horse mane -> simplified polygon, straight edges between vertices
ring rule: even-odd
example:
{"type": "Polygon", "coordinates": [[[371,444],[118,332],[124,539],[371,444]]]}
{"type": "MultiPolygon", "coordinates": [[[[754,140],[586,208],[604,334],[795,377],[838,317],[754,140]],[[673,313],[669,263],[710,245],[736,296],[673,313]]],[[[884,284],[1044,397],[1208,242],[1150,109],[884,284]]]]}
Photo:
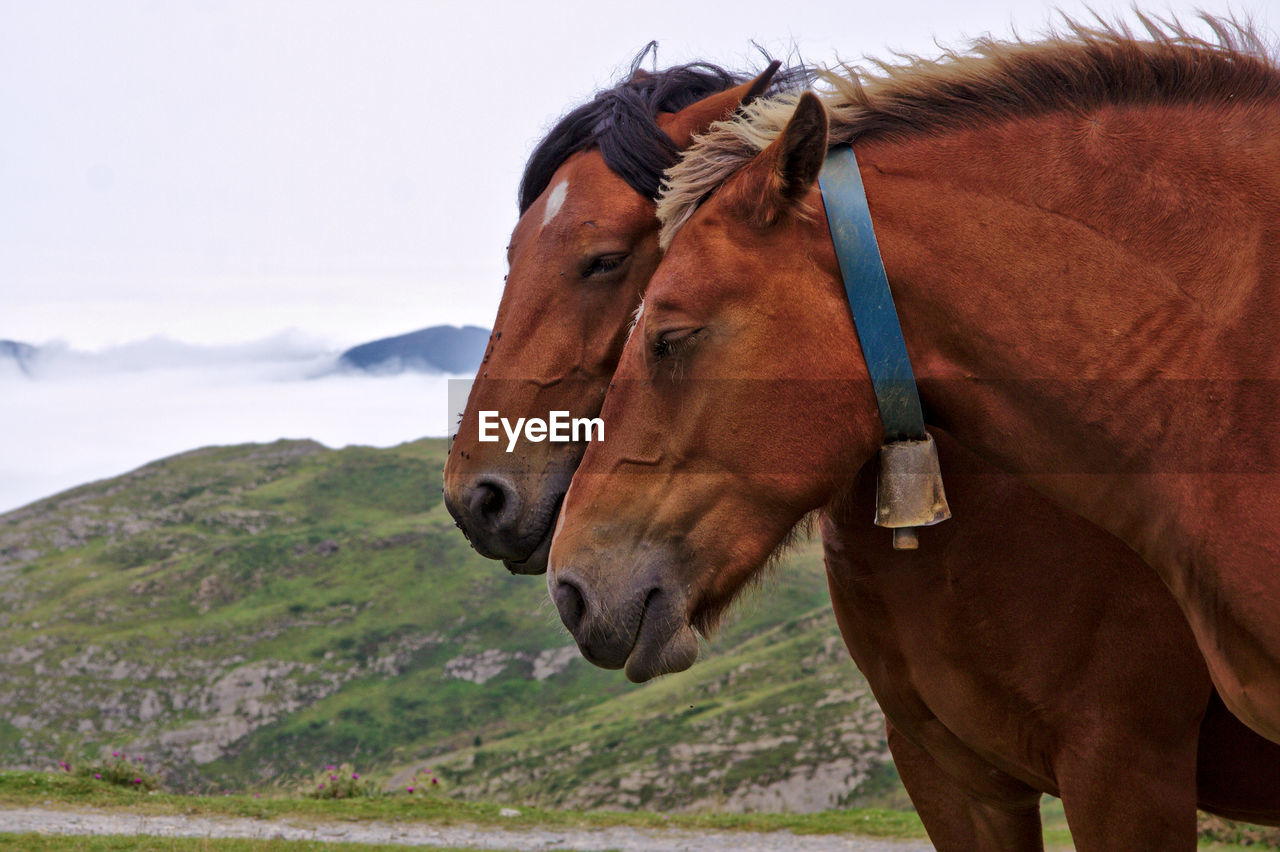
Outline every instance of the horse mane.
{"type": "MultiPolygon", "coordinates": [[[[876,74],[848,64],[815,73],[827,90],[819,92],[830,117],[830,146],[872,138],[902,138],[989,125],[993,122],[1066,110],[1085,112],[1107,105],[1253,101],[1280,98],[1280,69],[1266,42],[1248,24],[1205,16],[1201,16],[1214,35],[1212,40],[1200,39],[1178,24],[1139,16],[1149,38],[1141,41],[1124,25],[1087,27],[1067,19],[1066,31],[1035,42],[978,39],[964,51],[949,50],[933,60],[899,54],[897,64],[872,60],[876,74]]],[[[663,249],[709,194],[774,140],[792,115],[800,93],[792,92],[752,103],[735,118],[712,125],[668,172],[657,203],[663,249]]]]}
{"type": "MultiPolygon", "coordinates": [[[[656,125],[658,113],[679,111],[695,102],[753,78],[756,74],[742,75],[707,62],[688,63],[659,71],[645,71],[640,66],[651,53],[656,53],[656,42],[651,42],[632,60],[625,80],[596,94],[592,99],[563,115],[535,148],[526,165],[518,192],[519,211],[522,215],[545,190],[556,170],[574,153],[598,147],[608,167],[646,198],[656,198],[664,171],[676,162],[679,152],[672,140],[656,125]]],[[[769,91],[775,94],[786,89],[808,86],[813,76],[801,63],[776,73],[769,91]]]]}

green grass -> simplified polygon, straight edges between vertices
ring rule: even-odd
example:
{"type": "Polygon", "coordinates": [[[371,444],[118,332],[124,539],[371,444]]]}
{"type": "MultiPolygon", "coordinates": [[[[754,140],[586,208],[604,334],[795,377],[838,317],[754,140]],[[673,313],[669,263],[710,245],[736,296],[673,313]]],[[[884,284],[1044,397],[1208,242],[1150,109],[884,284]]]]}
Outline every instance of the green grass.
{"type": "MultiPolygon", "coordinates": [[[[797,834],[853,834],[893,839],[923,839],[927,837],[917,815],[909,811],[863,808],[804,814],[771,813],[737,814],[711,812],[663,814],[646,811],[591,811],[521,807],[519,817],[501,816],[498,804],[461,801],[437,796],[414,797],[392,794],[369,798],[325,800],[289,796],[236,794],[217,796],[199,796],[162,793],[145,794],[65,774],[11,771],[0,773],[0,810],[5,806],[80,808],[145,815],[168,815],[351,822],[371,821],[418,822],[439,825],[475,825],[517,830],[524,828],[600,828],[623,826],[635,828],[765,832],[787,830],[797,834]]],[[[211,849],[377,849],[394,847],[339,844],[254,845],[281,841],[213,841],[236,845],[190,846],[181,845],[113,846],[121,838],[101,838],[102,845],[56,845],[64,840],[48,837],[49,846],[14,846],[18,849],[102,849],[135,848],[164,850],[211,849]]],[[[1239,852],[1279,848],[1257,837],[1258,828],[1218,821],[1212,837],[1202,837],[1198,848],[1218,852],[1239,852]],[[1255,835],[1255,839],[1238,844],[1221,839],[1233,833],[1255,835]]],[[[1046,849],[1062,852],[1073,849],[1060,802],[1047,796],[1043,808],[1046,849]]],[[[66,838],[65,843],[91,843],[90,838],[66,838]]],[[[156,844],[186,842],[155,839],[156,844]]],[[[4,847],[7,835],[0,834],[0,848],[4,847]]]]}
{"type": "Polygon", "coordinates": [[[786,829],[801,834],[853,833],[890,838],[923,838],[923,828],[914,813],[876,809],[861,809],[804,814],[733,814],[721,813],[661,814],[644,811],[591,811],[521,807],[519,817],[500,816],[501,805],[464,801],[438,796],[412,797],[405,795],[333,800],[275,795],[236,794],[217,796],[198,796],[161,793],[143,794],[74,776],[22,771],[0,772],[0,805],[83,807],[148,815],[226,816],[259,819],[296,818],[345,821],[419,821],[442,825],[483,825],[512,829],[542,827],[599,827],[618,826],[717,830],[770,831],[786,829]]]}
{"type": "MultiPolygon", "coordinates": [[[[0,833],[0,850],[10,849],[23,852],[309,852],[376,852],[380,850],[404,850],[404,845],[394,845],[281,840],[190,838],[170,838],[139,836],[53,836],[42,834],[12,834],[0,833]]],[[[431,847],[454,852],[479,852],[473,847],[431,847]]]]}
{"type": "Polygon", "coordinates": [[[0,649],[24,649],[0,685],[0,766],[51,766],[61,758],[80,764],[115,748],[142,755],[170,787],[191,791],[291,788],[321,765],[350,762],[380,780],[426,765],[435,768],[454,795],[523,804],[660,809],[728,800],[757,779],[759,769],[858,753],[874,783],[839,804],[902,804],[869,692],[841,647],[825,650],[837,637],[816,542],[804,543],[744,603],[692,672],[640,686],[574,658],[561,672],[539,681],[531,677],[533,658],[572,645],[538,578],[514,577],[471,551],[439,500],[445,442],[427,439],[387,449],[327,450],[309,441],[210,448],[165,459],[113,480],[93,483],[0,518],[0,551],[34,553],[9,578],[0,602],[0,649]],[[185,742],[209,748],[209,735],[173,736],[208,719],[221,704],[212,688],[246,670],[263,685],[245,736],[196,761],[185,742]],[[726,745],[728,774],[709,784],[699,760],[672,763],[670,745],[726,745]],[[449,666],[487,652],[508,655],[503,670],[481,684],[449,676],[449,666]],[[868,730],[840,743],[834,725],[850,717],[868,730]],[[779,737],[792,740],[769,750],[751,746],[779,737]],[[848,696],[811,710],[836,690],[848,696]],[[288,703],[289,712],[269,712],[273,702],[288,703]],[[267,684],[254,665],[273,671],[267,684]]]}

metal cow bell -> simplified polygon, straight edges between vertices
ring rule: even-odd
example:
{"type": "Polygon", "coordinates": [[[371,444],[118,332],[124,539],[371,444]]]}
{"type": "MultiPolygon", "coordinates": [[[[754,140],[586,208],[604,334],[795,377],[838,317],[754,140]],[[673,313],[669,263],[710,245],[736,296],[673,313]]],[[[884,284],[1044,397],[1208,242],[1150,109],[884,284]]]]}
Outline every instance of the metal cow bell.
{"type": "Polygon", "coordinates": [[[943,486],[937,450],[933,438],[926,433],[922,440],[899,440],[882,445],[880,450],[875,524],[893,529],[893,547],[899,550],[915,550],[919,544],[916,528],[936,524],[951,517],[943,486]]]}

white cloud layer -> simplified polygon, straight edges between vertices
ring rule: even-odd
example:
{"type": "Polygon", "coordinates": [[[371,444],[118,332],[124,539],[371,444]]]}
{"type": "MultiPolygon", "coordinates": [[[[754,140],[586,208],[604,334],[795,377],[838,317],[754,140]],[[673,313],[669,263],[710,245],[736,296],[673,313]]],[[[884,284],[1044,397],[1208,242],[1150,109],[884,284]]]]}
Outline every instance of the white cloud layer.
{"type": "Polygon", "coordinates": [[[0,513],[85,482],[117,475],[159,458],[203,446],[272,441],[282,437],[315,439],[333,448],[353,444],[388,446],[429,435],[445,435],[449,376],[414,373],[381,377],[333,371],[336,353],[296,332],[240,346],[198,347],[158,338],[89,354],[64,347],[42,348],[42,355],[25,375],[12,361],[0,360],[0,398],[6,400],[0,420],[0,513]]]}
{"type": "Polygon", "coordinates": [[[197,345],[159,336],[92,351],[77,350],[62,341],[40,344],[36,356],[23,362],[21,371],[36,381],[59,382],[78,377],[163,370],[212,368],[234,377],[236,368],[247,367],[255,372],[269,369],[282,379],[318,375],[332,370],[337,354],[329,343],[296,330],[289,330],[260,340],[230,345],[197,345]]]}

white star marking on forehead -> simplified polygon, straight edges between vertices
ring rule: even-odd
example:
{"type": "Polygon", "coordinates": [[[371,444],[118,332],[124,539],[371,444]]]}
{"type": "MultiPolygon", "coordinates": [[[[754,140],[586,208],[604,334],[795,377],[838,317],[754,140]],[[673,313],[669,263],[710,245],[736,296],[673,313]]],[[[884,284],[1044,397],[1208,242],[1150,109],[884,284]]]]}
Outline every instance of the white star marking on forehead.
{"type": "Polygon", "coordinates": [[[566,198],[569,184],[568,179],[562,181],[553,188],[547,200],[541,225],[545,226],[552,221],[559,212],[566,198]]]}

